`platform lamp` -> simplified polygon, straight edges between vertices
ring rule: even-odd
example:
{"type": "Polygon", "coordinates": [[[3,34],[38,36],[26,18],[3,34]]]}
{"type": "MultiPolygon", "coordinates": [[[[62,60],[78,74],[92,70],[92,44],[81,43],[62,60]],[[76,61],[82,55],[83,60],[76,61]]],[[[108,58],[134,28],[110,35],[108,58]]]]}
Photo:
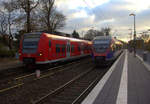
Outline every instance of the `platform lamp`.
{"type": "Polygon", "coordinates": [[[136,15],[132,13],[128,16],[133,16],[134,18],[134,56],[136,56],[136,30],[135,17],[136,15]]]}

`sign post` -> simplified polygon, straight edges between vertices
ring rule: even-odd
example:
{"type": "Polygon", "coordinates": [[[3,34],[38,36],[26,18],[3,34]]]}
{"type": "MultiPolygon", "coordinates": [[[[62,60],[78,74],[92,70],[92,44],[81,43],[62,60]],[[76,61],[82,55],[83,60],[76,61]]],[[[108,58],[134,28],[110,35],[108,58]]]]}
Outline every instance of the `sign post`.
{"type": "Polygon", "coordinates": [[[40,76],[40,70],[36,70],[36,77],[39,78],[40,76]]]}

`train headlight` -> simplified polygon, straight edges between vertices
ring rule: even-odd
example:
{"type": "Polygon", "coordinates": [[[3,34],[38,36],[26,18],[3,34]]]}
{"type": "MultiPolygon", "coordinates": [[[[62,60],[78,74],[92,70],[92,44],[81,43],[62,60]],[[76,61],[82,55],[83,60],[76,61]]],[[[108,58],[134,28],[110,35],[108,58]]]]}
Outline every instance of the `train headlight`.
{"type": "Polygon", "coordinates": [[[39,52],[38,56],[42,56],[44,54],[40,53],[39,52]]]}

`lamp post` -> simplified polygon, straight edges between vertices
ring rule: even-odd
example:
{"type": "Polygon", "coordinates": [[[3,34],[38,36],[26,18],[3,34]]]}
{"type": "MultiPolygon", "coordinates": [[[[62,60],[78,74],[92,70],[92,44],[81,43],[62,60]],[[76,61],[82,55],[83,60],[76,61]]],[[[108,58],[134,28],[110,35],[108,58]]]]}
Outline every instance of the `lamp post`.
{"type": "Polygon", "coordinates": [[[133,16],[134,18],[134,57],[136,54],[136,29],[135,18],[135,14],[132,13],[128,16],[133,16]]]}
{"type": "Polygon", "coordinates": [[[132,39],[132,29],[128,29],[130,32],[131,30],[130,37],[130,42],[132,39]]]}

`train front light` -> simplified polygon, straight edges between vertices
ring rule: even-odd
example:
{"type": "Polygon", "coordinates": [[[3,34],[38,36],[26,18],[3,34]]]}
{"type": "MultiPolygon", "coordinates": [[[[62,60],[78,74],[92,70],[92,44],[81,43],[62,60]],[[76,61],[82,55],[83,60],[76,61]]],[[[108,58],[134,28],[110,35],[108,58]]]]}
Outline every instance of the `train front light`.
{"type": "Polygon", "coordinates": [[[43,54],[42,53],[38,53],[38,56],[42,56],[43,54]]]}

